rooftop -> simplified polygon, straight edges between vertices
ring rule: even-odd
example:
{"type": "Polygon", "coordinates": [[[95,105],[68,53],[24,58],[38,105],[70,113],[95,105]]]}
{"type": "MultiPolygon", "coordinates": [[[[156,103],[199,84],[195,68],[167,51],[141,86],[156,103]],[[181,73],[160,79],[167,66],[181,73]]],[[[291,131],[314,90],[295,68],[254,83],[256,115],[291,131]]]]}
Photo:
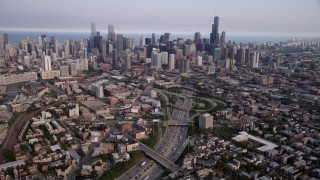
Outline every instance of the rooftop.
{"type": "Polygon", "coordinates": [[[263,144],[265,145],[256,149],[260,150],[259,151],[265,152],[271,150],[272,150],[277,147],[279,146],[273,143],[258,137],[253,136],[244,131],[243,131],[239,133],[240,134],[233,138],[232,139],[238,142],[243,141],[245,141],[249,139],[260,143],[263,144]]]}

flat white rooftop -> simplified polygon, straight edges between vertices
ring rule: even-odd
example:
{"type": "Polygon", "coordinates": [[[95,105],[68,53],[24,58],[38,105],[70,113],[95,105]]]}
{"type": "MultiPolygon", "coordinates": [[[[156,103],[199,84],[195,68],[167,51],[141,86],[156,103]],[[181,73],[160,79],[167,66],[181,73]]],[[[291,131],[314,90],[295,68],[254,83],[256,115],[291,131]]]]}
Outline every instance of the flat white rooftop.
{"type": "Polygon", "coordinates": [[[273,150],[275,148],[279,146],[273,143],[258,137],[253,136],[244,131],[243,131],[239,133],[240,134],[233,138],[232,139],[238,142],[245,141],[249,140],[249,139],[260,143],[263,144],[265,145],[256,149],[260,150],[258,151],[264,152],[269,150],[273,150]]]}

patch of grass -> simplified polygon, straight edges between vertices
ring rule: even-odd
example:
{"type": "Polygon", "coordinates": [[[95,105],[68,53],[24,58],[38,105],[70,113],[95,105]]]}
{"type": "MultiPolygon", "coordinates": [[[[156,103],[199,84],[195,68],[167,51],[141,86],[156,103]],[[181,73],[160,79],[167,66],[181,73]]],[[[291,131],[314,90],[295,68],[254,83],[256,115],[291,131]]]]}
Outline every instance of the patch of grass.
{"type": "Polygon", "coordinates": [[[169,95],[169,97],[168,95],[169,101],[171,104],[175,104],[178,99],[179,98],[175,95],[169,95]]]}
{"type": "Polygon", "coordinates": [[[232,128],[226,126],[222,128],[216,128],[212,130],[212,134],[218,137],[226,140],[230,140],[234,135],[238,133],[238,131],[232,128]]]}
{"type": "Polygon", "coordinates": [[[256,164],[249,163],[246,168],[248,170],[246,171],[252,172],[259,171],[265,173],[267,172],[267,166],[262,164],[254,165],[256,164]]]}
{"type": "Polygon", "coordinates": [[[182,88],[180,87],[171,87],[173,88],[168,88],[167,90],[168,92],[177,93],[181,93],[182,92],[182,88]]]}
{"type": "Polygon", "coordinates": [[[213,108],[212,109],[209,113],[213,113],[217,112],[217,111],[225,108],[225,105],[223,103],[219,102],[216,101],[216,103],[217,105],[213,108]]]}
{"type": "Polygon", "coordinates": [[[191,136],[197,133],[200,133],[199,128],[199,116],[196,117],[192,120],[194,121],[192,125],[192,128],[189,128],[188,131],[188,135],[191,136]]]}
{"type": "Polygon", "coordinates": [[[9,161],[15,161],[15,152],[14,154],[13,150],[7,149],[3,152],[5,153],[3,154],[5,158],[9,161]]]}
{"type": "Polygon", "coordinates": [[[158,140],[159,133],[159,129],[158,126],[154,126],[152,134],[150,135],[148,139],[144,139],[140,141],[149,147],[152,148],[156,145],[156,144],[158,140]]]}
{"type": "Polygon", "coordinates": [[[105,171],[101,177],[100,176],[99,180],[112,180],[117,178],[128,170],[132,167],[142,159],[145,157],[144,153],[140,151],[134,151],[136,152],[131,152],[129,153],[131,158],[129,161],[124,162],[120,162],[116,164],[110,169],[105,171]]]}
{"type": "Polygon", "coordinates": [[[30,107],[25,111],[29,114],[39,109],[34,105],[36,104],[31,104],[30,107]]]}
{"type": "Polygon", "coordinates": [[[166,168],[163,173],[159,179],[160,179],[167,176],[173,172],[171,170],[166,168]]]}

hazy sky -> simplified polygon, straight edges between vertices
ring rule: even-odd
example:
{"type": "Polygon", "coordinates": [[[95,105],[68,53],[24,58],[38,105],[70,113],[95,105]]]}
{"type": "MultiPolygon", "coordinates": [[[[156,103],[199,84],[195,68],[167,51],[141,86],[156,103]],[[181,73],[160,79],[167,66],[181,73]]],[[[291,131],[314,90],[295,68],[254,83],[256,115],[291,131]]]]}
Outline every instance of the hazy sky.
{"type": "Polygon", "coordinates": [[[211,31],[211,25],[216,14],[220,17],[220,26],[219,31],[225,30],[227,34],[240,35],[238,34],[246,35],[250,34],[259,35],[290,35],[313,36],[320,36],[320,0],[156,0],[59,0],[0,0],[0,31],[17,30],[41,30],[64,31],[90,31],[90,22],[93,21],[97,23],[97,29],[103,32],[107,30],[107,24],[114,24],[116,32],[161,32],[184,33],[193,33],[197,31],[204,33],[211,31]]]}

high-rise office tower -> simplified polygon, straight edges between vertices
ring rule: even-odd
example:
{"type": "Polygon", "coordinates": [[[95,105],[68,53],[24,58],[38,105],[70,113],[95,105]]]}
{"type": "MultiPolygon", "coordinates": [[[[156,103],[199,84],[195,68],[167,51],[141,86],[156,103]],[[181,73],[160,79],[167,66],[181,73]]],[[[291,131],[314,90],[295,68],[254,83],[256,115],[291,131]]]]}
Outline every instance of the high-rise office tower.
{"type": "Polygon", "coordinates": [[[114,44],[110,43],[108,45],[108,54],[111,55],[113,50],[113,45],[114,44]]]}
{"type": "Polygon", "coordinates": [[[234,61],[235,57],[235,54],[237,54],[237,46],[235,45],[231,45],[229,48],[228,52],[229,56],[229,59],[233,59],[234,61]]]}
{"type": "Polygon", "coordinates": [[[54,52],[57,53],[58,53],[58,46],[59,46],[57,38],[55,36],[51,36],[51,46],[53,46],[54,52]]]}
{"type": "Polygon", "coordinates": [[[162,57],[163,57],[162,53],[160,53],[155,50],[152,52],[152,59],[151,57],[152,62],[152,66],[160,69],[162,68],[162,57]]]}
{"type": "Polygon", "coordinates": [[[29,56],[24,56],[24,65],[29,68],[30,66],[30,60],[29,56]]]}
{"type": "Polygon", "coordinates": [[[202,66],[202,56],[197,56],[196,61],[196,65],[201,66],[202,66]]]}
{"type": "Polygon", "coordinates": [[[106,44],[102,44],[102,58],[105,62],[106,59],[107,53],[107,48],[106,44]]]}
{"type": "Polygon", "coordinates": [[[221,48],[214,48],[213,54],[214,60],[215,61],[222,59],[221,58],[221,52],[222,54],[221,48]]]}
{"type": "Polygon", "coordinates": [[[53,45],[55,44],[56,37],[55,36],[51,36],[51,43],[50,41],[51,45],[53,45]]]}
{"type": "Polygon", "coordinates": [[[44,52],[42,55],[42,70],[45,71],[51,71],[51,57],[46,55],[45,54],[44,52]]]}
{"type": "Polygon", "coordinates": [[[169,57],[169,70],[174,70],[175,68],[175,54],[170,54],[169,57]]]}
{"type": "Polygon", "coordinates": [[[124,50],[129,49],[133,49],[134,47],[134,39],[129,37],[123,37],[123,48],[124,50]]]}
{"type": "Polygon", "coordinates": [[[162,56],[162,64],[168,64],[168,52],[161,52],[162,56]]]}
{"type": "Polygon", "coordinates": [[[4,48],[6,48],[6,47],[9,43],[9,38],[8,33],[4,33],[4,48]]]}
{"type": "Polygon", "coordinates": [[[56,62],[58,58],[57,53],[52,53],[52,56],[51,56],[53,60],[53,62],[56,62]]]}
{"type": "Polygon", "coordinates": [[[94,47],[94,36],[90,36],[89,41],[89,48],[91,51],[94,47]]]}
{"type": "Polygon", "coordinates": [[[259,66],[259,53],[258,52],[254,52],[250,54],[250,58],[251,58],[250,64],[251,68],[258,68],[259,66]]]}
{"type": "Polygon", "coordinates": [[[228,47],[228,58],[230,59],[234,59],[234,55],[233,46],[232,45],[228,47]]]}
{"type": "Polygon", "coordinates": [[[99,52],[102,52],[102,46],[101,48],[102,42],[103,37],[101,36],[99,31],[98,30],[96,36],[94,36],[94,48],[100,49],[99,50],[99,52]]]}
{"type": "Polygon", "coordinates": [[[195,43],[191,43],[190,46],[190,51],[191,55],[196,55],[196,44],[195,43]]]}
{"type": "Polygon", "coordinates": [[[84,60],[83,58],[84,64],[84,69],[82,70],[88,70],[89,68],[89,61],[86,57],[84,60]]]}
{"type": "Polygon", "coordinates": [[[220,46],[223,47],[226,45],[226,35],[225,31],[222,31],[220,39],[220,46]]]}
{"type": "Polygon", "coordinates": [[[108,25],[108,33],[107,37],[109,41],[114,42],[115,42],[115,40],[116,36],[114,30],[114,25],[108,25]]]}
{"type": "Polygon", "coordinates": [[[41,35],[42,49],[43,52],[46,52],[47,46],[47,36],[45,35],[41,35]]]}
{"type": "Polygon", "coordinates": [[[222,47],[222,49],[221,60],[225,60],[228,59],[228,47],[222,47]]]}
{"type": "Polygon", "coordinates": [[[145,45],[145,37],[142,35],[140,39],[140,47],[144,47],[145,45]]]}
{"type": "Polygon", "coordinates": [[[0,49],[4,49],[4,45],[2,36],[2,32],[0,30],[0,49]]]}
{"type": "Polygon", "coordinates": [[[26,41],[22,41],[24,42],[20,42],[22,47],[22,50],[26,51],[27,53],[28,49],[28,42],[26,41]]]}
{"type": "Polygon", "coordinates": [[[118,53],[117,49],[113,49],[112,54],[112,69],[117,69],[118,67],[118,54],[116,53],[118,53]]]}
{"type": "Polygon", "coordinates": [[[126,53],[124,59],[125,67],[124,65],[125,69],[126,70],[132,69],[131,68],[131,54],[130,53],[126,53]]]}
{"type": "Polygon", "coordinates": [[[156,42],[156,40],[155,33],[152,33],[152,41],[151,42],[153,46],[156,42]]]}
{"type": "Polygon", "coordinates": [[[151,41],[152,43],[151,39],[152,38],[145,38],[145,45],[151,45],[151,41]]]}
{"type": "Polygon", "coordinates": [[[116,48],[118,51],[119,52],[123,51],[123,46],[124,48],[123,43],[123,35],[121,34],[117,34],[116,47],[118,48],[116,48]]]}
{"type": "Polygon", "coordinates": [[[168,50],[168,46],[166,44],[162,43],[160,43],[159,46],[160,52],[167,51],[168,50]]]}
{"type": "Polygon", "coordinates": [[[190,71],[190,61],[187,59],[181,59],[177,62],[179,62],[179,69],[180,73],[189,73],[190,71]]]}
{"type": "Polygon", "coordinates": [[[70,48],[69,40],[66,40],[65,42],[64,49],[65,55],[65,59],[68,59],[69,57],[70,51],[69,47],[70,48]]]}
{"type": "Polygon", "coordinates": [[[220,45],[219,44],[219,30],[218,32],[219,26],[219,18],[220,17],[216,16],[214,18],[214,24],[212,24],[212,31],[210,35],[210,43],[215,45],[216,46],[220,45]]]}
{"type": "Polygon", "coordinates": [[[246,55],[245,50],[244,48],[240,48],[238,51],[237,56],[238,56],[237,63],[243,65],[245,64],[245,59],[246,55]]]}
{"type": "Polygon", "coordinates": [[[201,33],[199,32],[195,32],[194,37],[194,41],[196,44],[201,43],[201,33]]]}
{"type": "Polygon", "coordinates": [[[191,54],[190,45],[185,45],[184,44],[183,49],[184,56],[190,56],[191,54]]]}
{"type": "Polygon", "coordinates": [[[251,56],[251,51],[248,47],[245,51],[245,62],[246,64],[250,64],[250,59],[251,61],[250,54],[251,56]]]}
{"type": "Polygon", "coordinates": [[[84,58],[87,59],[88,58],[87,53],[87,48],[83,48],[84,54],[84,58]]]}
{"type": "Polygon", "coordinates": [[[160,36],[160,40],[159,43],[162,44],[168,44],[170,36],[170,33],[165,33],[165,34],[160,36]]]}
{"type": "Polygon", "coordinates": [[[96,26],[95,22],[91,22],[91,34],[92,38],[94,35],[95,37],[97,33],[96,32],[96,26]]]}
{"type": "Polygon", "coordinates": [[[207,113],[203,114],[199,117],[199,127],[200,129],[204,129],[213,128],[213,116],[207,113]]]}
{"type": "Polygon", "coordinates": [[[76,63],[70,63],[69,66],[69,74],[72,76],[76,76],[77,74],[77,67],[76,63]]]}

